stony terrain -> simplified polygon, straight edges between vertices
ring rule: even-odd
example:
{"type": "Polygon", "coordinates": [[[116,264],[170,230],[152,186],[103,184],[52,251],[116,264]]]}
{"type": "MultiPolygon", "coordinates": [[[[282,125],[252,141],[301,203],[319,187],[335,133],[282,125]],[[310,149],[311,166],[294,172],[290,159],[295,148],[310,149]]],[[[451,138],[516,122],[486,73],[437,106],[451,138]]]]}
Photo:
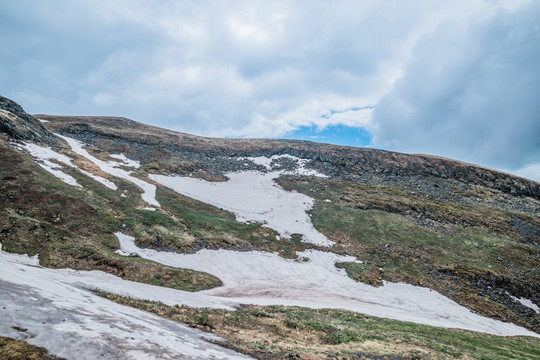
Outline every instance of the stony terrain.
{"type": "MultiPolygon", "coordinates": [[[[296,252],[312,249],[356,257],[363,263],[345,262],[337,264],[353,279],[376,286],[382,285],[383,281],[400,282],[428,287],[481,315],[513,323],[540,333],[540,315],[535,309],[540,303],[540,183],[473,165],[426,155],[410,155],[372,149],[354,148],[290,140],[240,139],[214,139],[168,131],[122,118],[39,115],[31,116],[11,100],[0,97],[0,241],[5,251],[39,256],[41,265],[52,268],[97,269],[130,280],[182,290],[199,291],[221,285],[220,279],[207,273],[173,267],[139,257],[118,255],[119,243],[113,233],[120,231],[135,237],[138,247],[189,254],[201,249],[255,250],[276,252],[284,258],[296,258],[296,252]],[[152,181],[152,174],[185,176],[212,181],[227,181],[227,173],[243,171],[269,172],[273,169],[295,169],[295,162],[285,157],[275,161],[270,168],[242,158],[284,154],[308,160],[306,167],[323,174],[328,178],[293,175],[280,176],[277,181],[283,189],[304,194],[314,199],[309,215],[315,229],[335,243],[332,247],[322,247],[303,242],[299,233],[275,242],[278,232],[257,222],[239,223],[232,213],[179,194],[152,181]],[[72,149],[54,133],[89,144],[92,157],[107,162],[110,154],[121,154],[140,163],[139,168],[129,168],[132,176],[156,187],[157,210],[149,211],[139,188],[129,181],[112,176],[72,149]],[[72,168],[52,160],[80,184],[80,188],[67,185],[43,170],[27,152],[14,145],[31,142],[72,158],[72,168]],[[113,182],[119,189],[113,190],[83,175],[80,169],[113,182]]],[[[402,338],[399,346],[393,342],[368,346],[371,340],[353,336],[350,328],[348,340],[333,344],[325,340],[315,347],[304,345],[295,350],[293,343],[316,330],[308,323],[296,326],[287,321],[276,328],[280,335],[274,342],[255,341],[256,348],[246,345],[247,338],[238,335],[237,322],[227,313],[212,311],[178,317],[182,321],[229,339],[229,346],[259,358],[281,358],[289,355],[304,358],[349,358],[431,358],[481,358],[461,346],[456,351],[402,338]],[[221,326],[205,326],[204,317],[221,326]],[[296,334],[288,338],[285,331],[292,331],[296,334]]],[[[263,308],[246,312],[247,321],[254,324],[277,311],[263,308]]],[[[250,337],[266,334],[269,324],[250,329],[250,337]]],[[[538,343],[523,342],[529,354],[540,354],[538,343]]],[[[343,324],[335,324],[338,338],[343,335],[343,324]]],[[[302,322],[310,316],[302,310],[302,322]]],[[[159,314],[173,311],[160,309],[159,314]]]]}

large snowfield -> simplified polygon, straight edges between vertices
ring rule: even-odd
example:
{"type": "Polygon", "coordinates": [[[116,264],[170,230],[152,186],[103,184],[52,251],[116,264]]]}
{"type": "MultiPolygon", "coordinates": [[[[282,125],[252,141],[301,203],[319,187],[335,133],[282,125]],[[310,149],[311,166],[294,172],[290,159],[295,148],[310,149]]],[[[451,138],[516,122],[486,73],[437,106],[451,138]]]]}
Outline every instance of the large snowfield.
{"type": "MultiPolygon", "coordinates": [[[[234,309],[242,304],[275,305],[294,305],[315,308],[340,308],[376,316],[442,327],[464,329],[505,336],[522,335],[540,337],[535,333],[515,325],[480,316],[436,292],[426,288],[400,283],[387,283],[378,288],[354,281],[341,269],[335,267],[335,262],[358,261],[354,258],[316,250],[300,252],[297,260],[280,258],[277,254],[257,251],[243,252],[228,250],[202,250],[194,254],[180,254],[137,248],[133,237],[116,232],[121,248],[117,253],[126,256],[134,251],[144,258],[171,266],[207,272],[221,279],[224,286],[201,292],[193,293],[132,282],[98,271],[57,270],[40,267],[37,258],[0,252],[0,335],[21,339],[46,348],[53,354],[70,359],[149,359],[158,358],[241,359],[246,357],[203,340],[216,337],[154,315],[113,303],[94,294],[89,290],[97,289],[135,298],[159,301],[171,305],[180,304],[196,307],[234,309]]],[[[152,180],[181,194],[233,212],[239,221],[256,221],[275,230],[284,238],[294,233],[302,234],[303,241],[329,247],[333,243],[314,228],[307,212],[313,206],[313,199],[299,193],[285,191],[273,180],[292,171],[276,168],[274,160],[285,157],[298,163],[295,173],[311,176],[325,176],[306,167],[307,160],[287,156],[244,158],[238,161],[249,161],[265,167],[266,171],[245,171],[227,174],[228,181],[214,183],[189,177],[150,175],[152,180]]],[[[102,161],[89,154],[77,140],[61,136],[76,153],[91,161],[106,173],[131,181],[143,190],[142,199],[155,208],[160,206],[155,198],[156,186],[133,176],[122,167],[139,167],[138,163],[121,155],[112,156],[116,161],[102,161]]],[[[25,148],[49,171],[70,185],[81,186],[71,177],[65,177],[58,163],[74,167],[69,157],[54,152],[50,149],[27,144],[25,148]]]]}
{"type": "MultiPolygon", "coordinates": [[[[115,286],[124,287],[124,282],[120,279],[98,271],[82,272],[67,269],[57,270],[40,267],[36,258],[6,253],[0,250],[0,335],[24,340],[32,344],[44,347],[52,354],[69,359],[91,360],[102,359],[247,359],[247,357],[210,343],[203,339],[219,340],[218,337],[195,330],[176,322],[143,311],[113,303],[92,293],[87,289],[98,288],[103,284],[111,291],[115,286]]],[[[125,282],[128,289],[132,287],[149,292],[154,290],[136,283],[125,282]]]]}
{"type": "Polygon", "coordinates": [[[344,270],[335,267],[336,262],[355,261],[355,258],[316,250],[309,250],[298,253],[300,260],[284,259],[275,254],[257,251],[243,252],[228,250],[210,250],[204,249],[194,254],[181,254],[137,248],[132,237],[116,232],[122,248],[119,253],[126,255],[135,252],[142,257],[170,266],[187,268],[210,273],[220,278],[223,283],[222,287],[200,292],[200,307],[214,307],[222,299],[224,308],[230,307],[232,302],[236,304],[279,305],[294,305],[315,308],[340,308],[376,316],[448,328],[456,328],[477,331],[498,335],[520,335],[539,336],[534,333],[511,323],[507,323],[480,316],[438,293],[427,288],[401,283],[386,283],[380,287],[374,287],[355,281],[347,276],[344,270]]]}

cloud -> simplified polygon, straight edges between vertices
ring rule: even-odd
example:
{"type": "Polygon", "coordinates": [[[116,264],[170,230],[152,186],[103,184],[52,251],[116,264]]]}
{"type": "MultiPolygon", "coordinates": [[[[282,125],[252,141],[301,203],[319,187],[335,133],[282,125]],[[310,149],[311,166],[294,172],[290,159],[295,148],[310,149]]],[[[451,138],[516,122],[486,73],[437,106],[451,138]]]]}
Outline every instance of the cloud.
{"type": "Polygon", "coordinates": [[[123,116],[162,127],[204,135],[219,136],[279,137],[309,126],[319,130],[335,128],[363,128],[373,135],[373,145],[396,150],[435,153],[492,166],[515,169],[528,165],[537,154],[538,122],[530,119],[538,118],[538,70],[534,59],[538,59],[538,4],[526,1],[488,1],[478,0],[391,2],[343,0],[330,3],[325,1],[206,1],[97,0],[65,1],[20,0],[0,3],[0,38],[5,50],[0,60],[0,93],[20,102],[29,112],[123,116]]]}
{"type": "Polygon", "coordinates": [[[440,24],[434,32],[421,38],[413,50],[412,58],[404,70],[404,76],[396,84],[395,89],[383,97],[377,104],[373,120],[378,127],[374,134],[374,143],[387,148],[410,152],[434,153],[499,168],[516,170],[540,158],[540,69],[538,63],[540,56],[540,24],[538,20],[540,5],[537,1],[515,8],[502,7],[476,22],[447,21],[440,24]]]}
{"type": "Polygon", "coordinates": [[[331,110],[337,98],[343,98],[349,108],[371,105],[392,82],[400,59],[426,25],[432,22],[432,16],[449,7],[422,1],[421,11],[402,4],[386,5],[373,1],[310,2],[309,6],[302,2],[257,1],[248,3],[241,1],[224,2],[128,1],[54,1],[48,2],[23,0],[19,3],[3,3],[0,8],[3,15],[2,38],[11,51],[2,60],[3,94],[15,96],[31,92],[44,96],[51,106],[24,104],[33,111],[123,115],[162,126],[215,135],[255,135],[261,128],[257,120],[268,119],[268,125],[259,136],[277,136],[308,120],[316,126],[323,126],[319,113],[308,108],[311,103],[327,104],[326,112],[331,110]],[[292,120],[290,114],[299,114],[304,120],[292,120]]]}
{"type": "Polygon", "coordinates": [[[540,162],[530,164],[523,167],[519,169],[513,171],[515,174],[528,179],[534,180],[538,182],[540,182],[540,162]]]}

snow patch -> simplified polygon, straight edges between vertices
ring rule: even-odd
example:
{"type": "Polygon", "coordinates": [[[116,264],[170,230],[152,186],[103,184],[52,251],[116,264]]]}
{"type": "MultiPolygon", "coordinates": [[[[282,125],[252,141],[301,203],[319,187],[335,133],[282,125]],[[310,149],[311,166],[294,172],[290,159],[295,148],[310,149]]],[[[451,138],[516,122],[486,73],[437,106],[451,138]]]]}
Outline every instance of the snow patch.
{"type": "Polygon", "coordinates": [[[49,123],[50,121],[42,119],[36,119],[38,120],[42,123],[49,123]]]}
{"type": "Polygon", "coordinates": [[[108,187],[116,191],[117,186],[109,180],[79,168],[72,163],[72,159],[65,155],[57,153],[49,147],[44,147],[29,143],[24,143],[23,145],[19,145],[19,147],[27,150],[37,161],[40,166],[67,184],[73,186],[82,187],[71,175],[67,174],[60,170],[61,166],[59,164],[51,162],[50,160],[55,160],[70,167],[74,168],[86,175],[108,187]]]}
{"type": "Polygon", "coordinates": [[[109,291],[124,288],[152,292],[159,287],[142,286],[137,283],[124,281],[114,276],[98,271],[89,272],[66,269],[55,270],[37,266],[35,258],[6,253],[0,251],[0,334],[17,339],[22,339],[32,344],[44,347],[54,355],[69,359],[87,360],[94,359],[186,359],[248,359],[248,357],[210,343],[204,339],[223,340],[214,335],[199,331],[174,321],[162,318],[153,314],[111,302],[84,289],[93,288],[105,283],[113,285],[105,288],[109,291]],[[26,329],[25,333],[16,331],[13,326],[26,329]]]}
{"type": "Polygon", "coordinates": [[[270,158],[263,157],[247,158],[238,158],[242,161],[248,160],[272,170],[273,161],[282,158],[288,158],[296,161],[298,165],[296,170],[280,170],[264,173],[257,171],[245,171],[225,174],[229,180],[225,182],[212,182],[188,177],[157,175],[149,175],[151,179],[181,194],[226,210],[233,212],[236,216],[237,221],[246,222],[256,221],[279,232],[281,237],[288,238],[295,233],[302,234],[302,241],[322,246],[330,246],[334,243],[314,228],[307,213],[312,208],[313,199],[305,195],[294,192],[289,192],[280,187],[274,180],[282,175],[296,174],[314,176],[326,176],[313,170],[304,168],[309,160],[297,158],[289,155],[275,155],[270,158]]]}
{"type": "Polygon", "coordinates": [[[529,299],[525,298],[518,298],[512,295],[511,295],[507,292],[508,295],[514,300],[519,302],[523,305],[533,310],[538,314],[540,314],[540,307],[539,307],[529,299]]]}
{"type": "Polygon", "coordinates": [[[50,161],[54,160],[70,167],[75,167],[68,156],[58,153],[48,147],[44,147],[31,143],[24,143],[17,146],[21,149],[25,149],[36,161],[38,165],[65,183],[72,186],[82,187],[72,176],[60,170],[63,167],[57,163],[50,161]]]}
{"type": "Polygon", "coordinates": [[[24,264],[32,266],[40,266],[39,263],[39,258],[37,254],[31,257],[26,254],[8,254],[2,251],[2,243],[0,243],[0,258],[2,254],[8,255],[11,259],[11,261],[17,262],[21,264],[24,264]]]}
{"type": "Polygon", "coordinates": [[[280,175],[293,175],[314,176],[318,177],[327,178],[328,176],[317,171],[313,169],[306,168],[307,163],[311,160],[307,159],[303,159],[288,154],[282,155],[274,155],[269,158],[264,156],[254,157],[242,157],[238,158],[239,161],[243,161],[247,160],[252,162],[258,165],[264,166],[268,170],[274,170],[272,171],[280,170],[280,166],[276,161],[280,159],[289,159],[295,161],[297,164],[296,169],[291,171],[285,170],[280,171],[280,175]]]}
{"type": "Polygon", "coordinates": [[[113,182],[107,179],[97,175],[91,173],[82,169],[79,169],[82,173],[99,182],[109,188],[113,190],[117,190],[119,188],[113,182]]]}
{"type": "MultiPolygon", "coordinates": [[[[354,257],[346,256],[315,250],[309,250],[298,253],[299,259],[295,260],[281,258],[276,254],[257,251],[247,252],[240,252],[229,250],[212,250],[204,249],[194,254],[179,254],[138,248],[134,243],[133,237],[117,232],[122,252],[126,254],[136,252],[140,256],[166,265],[197,270],[213,274],[222,280],[224,286],[190,295],[200,297],[198,307],[202,307],[210,305],[228,307],[233,303],[242,304],[302,306],[313,308],[342,308],[370,315],[448,328],[457,328],[507,336],[524,335],[539,337],[539,335],[510,323],[506,323],[480,316],[438,293],[426,288],[400,283],[387,283],[378,288],[356,282],[348,277],[343,269],[336,268],[334,263],[357,261],[354,257]]],[[[165,297],[158,299],[167,303],[170,298],[165,297]]],[[[139,294],[135,295],[147,298],[150,294],[139,294]]]]}
{"type": "Polygon", "coordinates": [[[122,154],[114,154],[108,155],[111,157],[119,160],[123,162],[123,166],[131,167],[135,168],[139,168],[140,166],[140,162],[136,160],[128,159],[125,155],[121,153],[122,154]]]}
{"type": "MultiPolygon", "coordinates": [[[[267,170],[271,170],[271,166],[270,165],[273,160],[274,156],[271,158],[266,157],[262,156],[258,156],[260,157],[250,157],[248,158],[244,157],[238,158],[239,161],[248,160],[250,160],[257,165],[259,165],[264,166],[267,170]]],[[[249,163],[243,163],[246,165],[249,163]]]]}
{"type": "Polygon", "coordinates": [[[144,191],[141,195],[142,199],[150,205],[156,207],[160,207],[159,203],[156,199],[156,186],[147,182],[132,176],[131,177],[132,172],[124,170],[120,166],[136,167],[140,166],[138,162],[125,158],[124,154],[114,155],[110,155],[114,158],[122,159],[122,163],[114,161],[103,161],[91,155],[83,148],[84,144],[78,140],[57,134],[55,134],[68,143],[74,152],[82,156],[91,161],[103,171],[111,175],[119,177],[129,181],[133,183],[144,191]]]}
{"type": "Polygon", "coordinates": [[[313,199],[300,193],[286,191],[273,181],[281,172],[262,173],[257,171],[245,171],[225,175],[230,179],[225,182],[212,182],[186,177],[158,175],[150,175],[151,179],[181,194],[232,212],[236,215],[237,220],[243,222],[256,221],[279,232],[281,237],[290,238],[291,234],[298,233],[303,235],[303,241],[323,246],[329,246],[334,243],[328,239],[314,228],[307,213],[313,205],[313,199]]]}

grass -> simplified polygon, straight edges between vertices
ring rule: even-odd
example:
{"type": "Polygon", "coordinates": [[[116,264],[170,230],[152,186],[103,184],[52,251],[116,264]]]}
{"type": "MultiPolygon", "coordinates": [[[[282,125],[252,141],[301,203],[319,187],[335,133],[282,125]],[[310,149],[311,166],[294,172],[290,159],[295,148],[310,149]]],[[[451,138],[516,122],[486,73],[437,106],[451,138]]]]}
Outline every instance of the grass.
{"type": "MultiPolygon", "coordinates": [[[[148,211],[140,197],[141,189],[126,181],[114,178],[120,190],[113,191],[72,169],[70,173],[83,186],[83,190],[65,184],[43,170],[29,157],[1,145],[0,177],[4,180],[0,194],[0,236],[4,249],[12,252],[38,254],[43,265],[54,267],[70,267],[78,269],[100,269],[131,280],[193,291],[219,285],[219,280],[209,275],[186,270],[178,270],[142,259],[121,257],[115,254],[118,242],[112,233],[119,230],[134,236],[139,246],[148,246],[189,253],[203,247],[277,252],[283,257],[294,258],[298,252],[315,246],[301,242],[299,234],[276,242],[276,232],[259,224],[237,223],[234,214],[183,196],[159,186],[156,199],[163,205],[161,211],[148,211]]],[[[351,278],[375,285],[381,284],[382,280],[399,281],[430,287],[485,315],[510,320],[526,326],[540,322],[539,315],[525,320],[505,307],[479,295],[471,282],[477,279],[486,279],[489,275],[504,276],[519,285],[524,278],[537,285],[540,280],[538,265],[539,251],[515,239],[519,237],[509,224],[512,214],[526,219],[526,214],[514,214],[485,206],[472,206],[451,200],[445,201],[428,197],[402,188],[330,180],[282,178],[279,182],[285,189],[298,191],[315,198],[315,205],[311,212],[313,225],[337,244],[331,248],[322,249],[353,255],[363,260],[363,264],[341,263],[351,278]],[[418,216],[438,224],[445,223],[431,228],[420,226],[412,219],[418,216]],[[440,273],[453,274],[450,279],[440,273]]],[[[480,189],[475,189],[478,194],[485,193],[480,189]]]]}
{"type": "Polygon", "coordinates": [[[113,252],[119,248],[119,243],[113,233],[124,227],[130,231],[130,225],[137,236],[138,226],[142,227],[141,236],[154,232],[150,225],[165,228],[174,228],[175,222],[169,216],[155,212],[137,209],[141,202],[138,188],[127,182],[115,179],[120,187],[119,191],[113,191],[75,171],[70,172],[84,188],[82,189],[65,184],[41,168],[30,158],[0,143],[0,177],[2,184],[0,191],[0,239],[4,251],[33,255],[39,254],[40,264],[46,266],[55,268],[66,267],[83,270],[102,270],[129,280],[190,291],[197,291],[221,285],[220,280],[211,275],[191,270],[173,268],[144,259],[120,256],[113,252]],[[120,196],[123,190],[133,195],[125,198],[120,196]]]}
{"type": "MultiPolygon", "coordinates": [[[[204,242],[204,247],[213,248],[230,248],[238,250],[246,250],[253,249],[271,252],[277,252],[282,256],[288,258],[296,258],[296,251],[301,251],[313,246],[302,242],[300,234],[295,234],[289,239],[276,240],[277,232],[258,223],[244,223],[236,221],[235,215],[229,212],[179,194],[167,188],[159,187],[157,193],[157,199],[167,213],[174,215],[182,225],[191,238],[191,243],[184,244],[184,248],[188,248],[197,240],[204,242]]],[[[173,239],[165,243],[176,245],[173,239]]]]}
{"type": "Polygon", "coordinates": [[[360,184],[316,179],[308,181],[291,178],[282,178],[279,182],[285,189],[299,191],[316,199],[314,207],[311,211],[311,218],[315,228],[337,243],[332,250],[354,255],[362,260],[364,264],[343,263],[339,264],[351,278],[374,285],[381,285],[383,280],[422,285],[438,291],[452,298],[456,301],[484,315],[511,321],[534,329],[540,320],[539,314],[525,319],[504,306],[480,295],[473,283],[478,279],[488,279],[490,275],[504,278],[518,286],[529,283],[536,284],[540,282],[539,259],[540,251],[529,245],[517,240],[509,226],[510,213],[484,206],[473,208],[451,201],[445,202],[417,194],[411,194],[406,190],[388,186],[360,184]],[[414,221],[418,214],[410,210],[414,208],[431,209],[427,212],[434,218],[441,218],[442,214],[456,221],[442,223],[432,222],[432,227],[420,226],[414,221]],[[370,204],[366,210],[366,203],[370,204]]]}
{"type": "Polygon", "coordinates": [[[107,293],[99,292],[100,295],[119,303],[155,313],[161,316],[188,324],[193,327],[219,335],[228,341],[223,345],[262,359],[280,359],[285,358],[320,359],[335,358],[358,359],[362,358],[425,359],[530,359],[540,358],[540,339],[526,337],[501,337],[474,332],[439,328],[411,323],[368,316],[344,310],[316,309],[276,306],[247,306],[234,311],[203,308],[199,309],[182,306],[169,306],[159,302],[132,299],[107,293]]]}
{"type": "Polygon", "coordinates": [[[32,345],[24,341],[0,336],[0,359],[7,360],[61,360],[53,355],[49,355],[46,349],[32,345]]]}

